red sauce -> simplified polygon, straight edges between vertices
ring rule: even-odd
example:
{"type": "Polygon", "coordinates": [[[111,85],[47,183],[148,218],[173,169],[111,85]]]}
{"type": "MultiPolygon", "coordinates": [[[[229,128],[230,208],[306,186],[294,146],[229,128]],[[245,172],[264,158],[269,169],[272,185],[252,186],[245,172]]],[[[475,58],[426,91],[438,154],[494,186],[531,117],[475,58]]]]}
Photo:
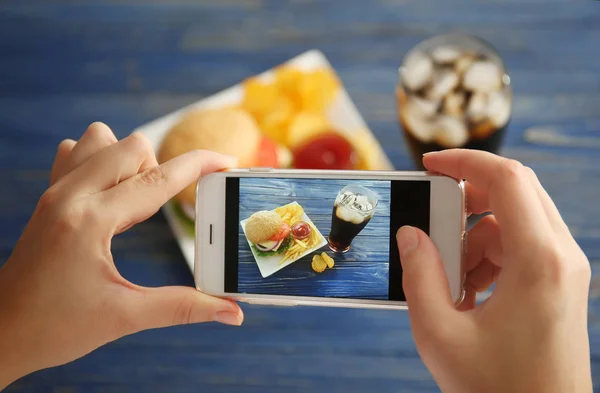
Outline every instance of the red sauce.
{"type": "Polygon", "coordinates": [[[292,226],[291,231],[292,234],[296,239],[301,240],[306,238],[310,235],[311,231],[311,227],[307,223],[303,221],[299,221],[292,226]]]}
{"type": "Polygon", "coordinates": [[[349,170],[353,169],[356,163],[356,154],[351,144],[343,137],[333,132],[321,134],[305,143],[294,151],[294,167],[301,169],[319,169],[342,170],[349,170]]]}

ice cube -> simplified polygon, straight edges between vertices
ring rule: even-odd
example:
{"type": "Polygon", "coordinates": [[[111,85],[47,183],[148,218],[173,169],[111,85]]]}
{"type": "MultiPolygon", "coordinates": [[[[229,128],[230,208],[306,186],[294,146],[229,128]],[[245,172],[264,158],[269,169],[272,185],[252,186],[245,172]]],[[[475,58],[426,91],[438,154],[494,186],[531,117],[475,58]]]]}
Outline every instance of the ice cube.
{"type": "Polygon", "coordinates": [[[456,48],[452,46],[441,46],[436,48],[432,51],[431,55],[434,61],[439,64],[447,64],[455,62],[460,56],[461,52],[456,48]]]}
{"type": "Polygon", "coordinates": [[[474,93],[470,98],[467,108],[467,114],[472,121],[478,121],[487,116],[487,96],[483,93],[474,93]]]}
{"type": "Polygon", "coordinates": [[[467,141],[469,137],[468,130],[466,124],[458,118],[451,116],[441,116],[438,120],[437,124],[438,126],[438,130],[436,136],[436,141],[443,146],[449,148],[453,148],[463,146],[467,141]]]}
{"type": "Polygon", "coordinates": [[[443,105],[443,109],[446,114],[461,116],[463,115],[463,107],[465,100],[465,94],[461,92],[456,92],[447,95],[444,99],[443,105]]]}
{"type": "Polygon", "coordinates": [[[470,66],[464,75],[463,82],[463,86],[468,90],[487,93],[500,89],[502,82],[502,73],[499,66],[493,62],[489,61],[477,61],[470,66]]]}
{"type": "Polygon", "coordinates": [[[344,205],[348,205],[353,203],[354,199],[354,194],[353,194],[349,192],[344,192],[341,196],[340,200],[340,204],[344,205]]]}
{"type": "Polygon", "coordinates": [[[455,69],[458,74],[461,75],[472,65],[475,60],[475,59],[472,55],[468,54],[469,55],[464,55],[459,58],[455,63],[455,69]]]}
{"type": "Polygon", "coordinates": [[[445,70],[440,72],[435,76],[431,87],[426,93],[427,97],[434,100],[438,100],[442,98],[453,90],[459,83],[459,78],[457,74],[453,71],[449,70],[445,70]]]}
{"type": "Polygon", "coordinates": [[[437,111],[440,104],[440,100],[434,100],[424,99],[417,96],[410,96],[408,105],[412,105],[415,111],[419,113],[420,116],[425,117],[429,117],[434,115],[437,111]]]}
{"type": "Polygon", "coordinates": [[[497,127],[501,127],[505,125],[508,121],[510,117],[511,109],[508,97],[506,97],[504,93],[500,91],[491,93],[488,100],[487,111],[488,116],[493,125],[497,127]]]}
{"type": "Polygon", "coordinates": [[[368,204],[368,197],[364,195],[357,195],[356,202],[361,205],[364,206],[368,204]]]}
{"type": "Polygon", "coordinates": [[[402,117],[406,131],[421,142],[426,143],[430,142],[433,138],[435,133],[435,124],[431,121],[425,118],[411,105],[407,105],[402,112],[402,117]]]}
{"type": "Polygon", "coordinates": [[[401,68],[401,74],[402,80],[405,86],[414,91],[418,90],[425,86],[431,79],[433,72],[433,64],[431,59],[424,52],[415,52],[409,55],[401,68]]]}

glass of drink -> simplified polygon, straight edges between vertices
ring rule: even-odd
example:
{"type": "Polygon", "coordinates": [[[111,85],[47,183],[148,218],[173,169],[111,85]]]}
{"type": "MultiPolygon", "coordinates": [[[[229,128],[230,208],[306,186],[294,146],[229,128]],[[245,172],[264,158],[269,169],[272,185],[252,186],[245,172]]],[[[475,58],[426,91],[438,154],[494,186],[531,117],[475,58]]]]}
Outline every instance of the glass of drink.
{"type": "Polygon", "coordinates": [[[399,68],[399,81],[396,88],[396,98],[399,120],[404,133],[405,140],[415,163],[419,169],[424,169],[422,165],[422,155],[427,152],[459,147],[463,148],[483,150],[497,154],[501,146],[511,116],[512,94],[510,79],[503,62],[496,50],[488,43],[476,37],[463,34],[453,33],[433,37],[422,42],[408,52],[399,68]]]}
{"type": "Polygon", "coordinates": [[[334,203],[332,215],[331,229],[328,238],[329,248],[333,251],[339,253],[344,253],[348,251],[354,238],[358,235],[371,219],[377,206],[377,198],[372,191],[362,186],[356,185],[350,185],[341,189],[338,194],[334,203]]]}

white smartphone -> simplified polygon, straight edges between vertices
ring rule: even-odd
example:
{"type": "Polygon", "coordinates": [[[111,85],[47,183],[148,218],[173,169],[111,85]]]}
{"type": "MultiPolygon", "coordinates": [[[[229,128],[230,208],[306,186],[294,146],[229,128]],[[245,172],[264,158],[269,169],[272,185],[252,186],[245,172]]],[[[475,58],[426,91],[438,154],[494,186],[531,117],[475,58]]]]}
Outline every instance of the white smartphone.
{"type": "Polygon", "coordinates": [[[407,308],[402,283],[402,271],[395,235],[400,226],[411,225],[420,228],[432,238],[442,258],[452,297],[457,304],[462,301],[464,294],[463,262],[466,243],[466,214],[463,182],[444,176],[421,172],[372,171],[278,170],[267,168],[250,168],[213,173],[202,178],[197,185],[195,234],[195,282],[198,290],[211,295],[250,303],[287,306],[300,305],[394,309],[407,308]]]}

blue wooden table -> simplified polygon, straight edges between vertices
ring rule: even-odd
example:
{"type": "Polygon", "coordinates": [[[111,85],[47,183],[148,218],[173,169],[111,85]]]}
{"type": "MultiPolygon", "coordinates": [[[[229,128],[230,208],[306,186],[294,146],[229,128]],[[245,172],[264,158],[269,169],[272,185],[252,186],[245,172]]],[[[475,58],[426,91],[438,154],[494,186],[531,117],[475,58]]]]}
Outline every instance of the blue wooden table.
{"type": "Polygon", "coordinates": [[[333,253],[326,245],[320,249],[301,258],[270,276],[263,278],[241,227],[238,242],[239,258],[238,273],[239,281],[238,288],[240,292],[259,294],[280,294],[298,296],[353,297],[383,300],[388,299],[390,214],[390,195],[391,189],[389,181],[368,181],[352,182],[340,180],[290,179],[241,179],[240,180],[240,220],[244,220],[259,210],[271,210],[289,203],[297,202],[303,209],[305,213],[325,238],[330,234],[333,206],[339,191],[348,184],[359,184],[375,193],[378,198],[376,210],[368,224],[357,236],[351,244],[351,249],[345,254],[333,253]],[[311,267],[312,256],[316,253],[326,252],[336,260],[335,268],[319,273],[314,272],[311,267]]]}
{"type": "MultiPolygon", "coordinates": [[[[0,2],[0,248],[0,264],[7,258],[46,186],[56,146],[63,138],[79,136],[90,122],[102,119],[122,138],[139,125],[206,96],[311,48],[320,48],[331,61],[356,104],[397,168],[412,168],[398,127],[393,93],[397,67],[403,54],[420,41],[437,33],[458,30],[477,35],[493,43],[507,62],[515,94],[513,117],[502,154],[518,159],[536,170],[592,264],[594,275],[589,308],[589,322],[594,382],[600,384],[600,212],[600,5],[597,1],[530,0],[510,1],[353,0],[303,1],[233,0],[179,1],[99,0],[77,2],[50,0],[0,2]]],[[[246,317],[243,329],[210,324],[148,331],[118,340],[72,364],[36,373],[13,384],[8,392],[118,393],[129,392],[171,393],[206,392],[434,392],[438,390],[417,355],[405,312],[244,306],[246,317]]],[[[112,247],[117,266],[125,277],[140,285],[194,284],[164,217],[159,214],[115,239],[112,247]]]]}

